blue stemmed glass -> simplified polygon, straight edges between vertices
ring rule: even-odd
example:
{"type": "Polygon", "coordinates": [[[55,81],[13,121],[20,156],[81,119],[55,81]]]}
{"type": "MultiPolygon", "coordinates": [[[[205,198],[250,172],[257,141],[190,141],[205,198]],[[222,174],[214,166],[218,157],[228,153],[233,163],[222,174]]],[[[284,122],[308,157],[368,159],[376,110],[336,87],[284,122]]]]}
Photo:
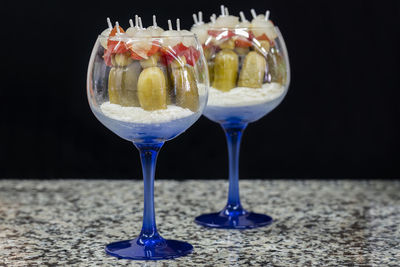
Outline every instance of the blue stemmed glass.
{"type": "Polygon", "coordinates": [[[164,37],[147,36],[130,37],[120,32],[113,37],[105,36],[99,36],[94,46],[89,63],[87,81],[87,94],[90,107],[97,119],[109,129],[122,138],[133,143],[139,151],[142,165],[144,185],[144,208],[142,230],[137,238],[115,242],[107,245],[105,249],[108,254],[119,258],[139,260],[155,260],[176,258],[190,253],[193,249],[191,244],[181,241],[165,239],[161,237],[156,228],[154,204],[154,176],[157,156],[164,142],[176,137],[187,129],[201,116],[207,101],[209,83],[206,63],[201,46],[193,34],[172,33],[164,37]]]}
{"type": "Polygon", "coordinates": [[[215,28],[208,31],[213,34],[207,39],[205,48],[210,74],[210,89],[208,103],[204,113],[207,118],[220,124],[226,134],[229,158],[229,187],[228,200],[224,209],[220,212],[201,215],[195,218],[195,222],[203,226],[215,228],[244,229],[259,227],[271,224],[273,220],[270,216],[247,211],[242,207],[239,195],[239,156],[241,137],[248,124],[261,118],[270,112],[281,103],[287,92],[290,80],[290,73],[288,57],[286,47],[279,29],[275,27],[276,38],[269,40],[263,34],[258,41],[254,32],[263,33],[263,29],[252,29],[253,33],[246,29],[215,28]],[[229,47],[230,43],[229,36],[235,40],[235,45],[239,43],[239,47],[229,47]],[[234,69],[229,69],[233,61],[234,69]],[[237,76],[231,74],[236,71],[237,76]],[[229,82],[233,75],[233,81],[229,82]]]}

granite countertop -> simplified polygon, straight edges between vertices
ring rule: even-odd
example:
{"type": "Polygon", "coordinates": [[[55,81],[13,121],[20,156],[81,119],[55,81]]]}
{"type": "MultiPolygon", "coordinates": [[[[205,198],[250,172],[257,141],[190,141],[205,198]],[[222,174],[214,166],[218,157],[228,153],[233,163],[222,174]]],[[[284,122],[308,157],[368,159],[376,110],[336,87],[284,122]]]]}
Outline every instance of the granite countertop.
{"type": "Polygon", "coordinates": [[[271,226],[249,230],[231,230],[209,229],[196,225],[193,221],[194,217],[202,213],[220,210],[225,205],[227,190],[227,180],[189,180],[182,182],[167,180],[156,181],[155,197],[157,222],[159,231],[164,237],[188,241],[194,246],[194,253],[174,260],[151,262],[120,260],[105,254],[104,247],[109,242],[134,238],[141,230],[143,186],[142,181],[72,180],[0,180],[0,266],[176,266],[341,266],[345,265],[372,266],[399,266],[400,259],[400,181],[330,181],[310,180],[306,181],[286,180],[241,180],[242,203],[246,209],[270,214],[276,220],[271,226]]]}

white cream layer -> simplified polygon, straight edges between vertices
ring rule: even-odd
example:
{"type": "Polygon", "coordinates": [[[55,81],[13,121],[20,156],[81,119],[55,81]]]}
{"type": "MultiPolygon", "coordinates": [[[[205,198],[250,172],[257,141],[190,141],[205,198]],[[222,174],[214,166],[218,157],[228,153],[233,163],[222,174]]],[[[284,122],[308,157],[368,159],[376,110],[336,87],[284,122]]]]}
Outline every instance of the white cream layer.
{"type": "Polygon", "coordinates": [[[260,88],[256,88],[238,87],[234,88],[227,92],[224,92],[210,86],[208,101],[207,105],[212,106],[224,106],[228,107],[237,106],[247,106],[260,104],[271,101],[277,98],[283,94],[285,89],[281,84],[277,83],[266,83],[260,88]]]}
{"type": "Polygon", "coordinates": [[[100,108],[104,115],[113,119],[122,121],[126,122],[147,124],[158,123],[163,123],[178,119],[180,119],[195,114],[191,110],[186,108],[182,108],[178,106],[172,105],[168,105],[166,109],[150,111],[146,111],[140,107],[125,107],[117,104],[113,104],[109,102],[104,102],[100,107],[100,108]]]}

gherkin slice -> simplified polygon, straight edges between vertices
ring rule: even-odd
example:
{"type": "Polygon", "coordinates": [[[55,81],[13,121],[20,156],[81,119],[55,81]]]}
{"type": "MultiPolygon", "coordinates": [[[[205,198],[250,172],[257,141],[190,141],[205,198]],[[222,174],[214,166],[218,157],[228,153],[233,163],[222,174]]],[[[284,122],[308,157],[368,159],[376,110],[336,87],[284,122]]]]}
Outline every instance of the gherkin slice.
{"type": "Polygon", "coordinates": [[[210,84],[212,84],[214,80],[214,63],[213,61],[209,61],[207,64],[208,66],[209,80],[210,84]]]}
{"type": "Polygon", "coordinates": [[[122,93],[121,81],[121,77],[120,72],[116,71],[119,69],[112,67],[109,74],[108,85],[108,91],[109,99],[110,103],[116,104],[120,104],[120,100],[122,93]]]}
{"type": "Polygon", "coordinates": [[[230,49],[223,49],[222,51],[218,52],[215,58],[214,63],[214,80],[212,84],[213,87],[222,91],[228,91],[235,87],[236,87],[236,83],[238,72],[238,55],[230,49]]]}
{"type": "Polygon", "coordinates": [[[171,79],[172,87],[175,92],[175,100],[177,105],[183,108],[187,108],[194,112],[198,111],[199,105],[199,99],[198,88],[195,80],[194,71],[193,67],[187,65],[179,68],[171,68],[171,79]]]}
{"type": "Polygon", "coordinates": [[[140,104],[143,109],[151,111],[152,110],[167,109],[167,96],[166,79],[162,70],[158,67],[150,67],[143,70],[139,76],[138,83],[138,96],[140,104]]]}
{"type": "Polygon", "coordinates": [[[268,54],[267,58],[268,70],[269,70],[268,74],[270,82],[274,82],[282,84],[286,83],[286,75],[287,77],[286,68],[286,64],[284,59],[282,55],[273,47],[268,54]]]}
{"type": "Polygon", "coordinates": [[[129,52],[124,54],[117,54],[112,56],[112,63],[114,67],[111,68],[109,75],[108,85],[108,89],[109,99],[110,103],[117,104],[124,106],[139,106],[137,95],[137,82],[141,67],[138,63],[133,61],[130,57],[129,52]]]}
{"type": "Polygon", "coordinates": [[[139,106],[139,103],[137,93],[137,87],[138,77],[141,69],[139,63],[134,63],[126,67],[114,67],[110,70],[108,83],[108,87],[109,99],[110,103],[117,104],[124,106],[139,106]]]}
{"type": "Polygon", "coordinates": [[[263,83],[265,73],[266,65],[266,61],[264,57],[258,53],[253,51],[247,54],[244,60],[243,66],[240,72],[238,86],[242,87],[257,88],[261,88],[263,83]]]}
{"type": "Polygon", "coordinates": [[[135,62],[126,67],[121,69],[122,73],[122,96],[120,100],[122,106],[140,106],[139,102],[138,95],[137,87],[138,79],[141,69],[140,65],[136,60],[135,62]]]}

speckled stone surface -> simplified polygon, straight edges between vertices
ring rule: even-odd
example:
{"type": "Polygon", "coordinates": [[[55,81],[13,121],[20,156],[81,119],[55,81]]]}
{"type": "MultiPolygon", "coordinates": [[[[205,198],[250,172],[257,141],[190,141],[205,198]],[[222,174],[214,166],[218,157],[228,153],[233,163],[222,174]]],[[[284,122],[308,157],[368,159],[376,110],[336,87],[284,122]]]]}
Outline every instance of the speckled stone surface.
{"type": "Polygon", "coordinates": [[[270,214],[276,220],[271,226],[244,231],[207,229],[193,223],[194,217],[202,213],[216,211],[225,205],[227,190],[227,181],[221,180],[208,181],[190,180],[182,182],[161,180],[156,182],[155,199],[158,228],[163,237],[189,241],[194,247],[194,253],[174,260],[151,262],[120,260],[105,254],[104,247],[109,242],[134,238],[141,229],[143,184],[139,181],[72,180],[36,181],[0,180],[0,266],[221,266],[400,266],[400,182],[388,181],[346,181],[242,180],[240,185],[243,205],[246,209],[270,214]]]}

